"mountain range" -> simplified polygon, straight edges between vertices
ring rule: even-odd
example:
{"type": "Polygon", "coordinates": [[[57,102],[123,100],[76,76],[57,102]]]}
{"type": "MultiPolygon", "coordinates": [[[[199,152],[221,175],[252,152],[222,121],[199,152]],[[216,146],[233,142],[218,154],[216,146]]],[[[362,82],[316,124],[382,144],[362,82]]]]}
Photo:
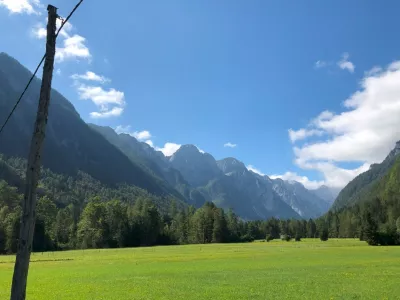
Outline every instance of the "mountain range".
{"type": "MultiPolygon", "coordinates": [[[[84,172],[108,187],[124,183],[138,187],[158,196],[176,198],[198,208],[208,200],[225,209],[232,208],[241,218],[249,220],[272,217],[285,218],[316,218],[328,211],[338,192],[325,186],[315,190],[308,190],[300,182],[291,182],[260,175],[248,170],[244,164],[235,158],[231,157],[217,161],[211,154],[203,153],[194,145],[183,145],[170,157],[127,134],[118,134],[111,128],[85,123],[70,102],[56,91],[52,89],[50,109],[42,158],[43,166],[53,172],[74,177],[80,172],[84,172]]],[[[40,89],[40,80],[35,79],[0,137],[0,152],[7,156],[27,157],[40,89]]],[[[0,53],[0,120],[4,120],[32,74],[17,61],[5,53],[0,53]]]]}

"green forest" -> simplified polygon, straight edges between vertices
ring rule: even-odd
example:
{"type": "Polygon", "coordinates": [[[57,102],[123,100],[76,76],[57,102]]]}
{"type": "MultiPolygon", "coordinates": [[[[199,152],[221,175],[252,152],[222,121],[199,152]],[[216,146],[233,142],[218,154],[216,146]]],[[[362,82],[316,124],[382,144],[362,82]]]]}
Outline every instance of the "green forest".
{"type": "MultiPolygon", "coordinates": [[[[337,211],[332,210],[322,217],[315,220],[281,220],[273,218],[256,221],[243,221],[232,210],[226,211],[209,202],[197,209],[171,197],[164,198],[150,194],[143,190],[130,185],[105,186],[88,175],[82,172],[75,178],[54,173],[44,168],[39,185],[33,252],[88,248],[106,248],[203,243],[249,242],[255,240],[266,240],[279,239],[299,241],[303,238],[319,238],[324,241],[330,238],[358,238],[366,241],[371,245],[393,245],[400,244],[400,205],[399,196],[400,160],[397,160],[394,166],[379,182],[375,184],[364,201],[337,211]]],[[[20,223],[23,180],[26,161],[19,158],[8,158],[0,155],[0,200],[0,253],[15,253],[20,223]]]]}

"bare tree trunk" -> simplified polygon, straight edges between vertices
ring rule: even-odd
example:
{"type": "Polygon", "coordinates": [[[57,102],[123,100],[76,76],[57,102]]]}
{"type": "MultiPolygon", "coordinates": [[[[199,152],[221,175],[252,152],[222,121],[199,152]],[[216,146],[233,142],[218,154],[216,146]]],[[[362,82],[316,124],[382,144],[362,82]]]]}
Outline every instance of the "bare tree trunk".
{"type": "Polygon", "coordinates": [[[53,6],[49,5],[47,9],[48,13],[46,56],[43,73],[38,110],[31,143],[26,174],[26,179],[23,208],[21,219],[20,233],[18,243],[18,247],[11,289],[11,300],[24,300],[26,296],[26,289],[29,266],[35,224],[36,212],[36,192],[40,169],[40,159],[42,146],[45,136],[45,132],[47,121],[51,90],[52,77],[53,73],[55,53],[56,37],[55,33],[56,31],[57,8],[53,6]]]}

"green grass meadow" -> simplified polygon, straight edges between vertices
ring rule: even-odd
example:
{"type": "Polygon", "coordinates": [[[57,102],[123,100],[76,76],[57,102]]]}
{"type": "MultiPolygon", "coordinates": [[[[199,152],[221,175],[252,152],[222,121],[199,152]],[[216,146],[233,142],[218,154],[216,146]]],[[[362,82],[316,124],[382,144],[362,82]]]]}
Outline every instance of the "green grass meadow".
{"type": "MultiPolygon", "coordinates": [[[[400,299],[400,247],[371,247],[362,242],[354,240],[332,240],[325,242],[314,240],[304,240],[300,242],[257,242],[246,244],[225,244],[174,246],[126,249],[89,250],[43,253],[32,254],[28,284],[27,299],[150,299],[353,299],[400,299]]],[[[0,299],[8,299],[12,275],[14,256],[0,256],[0,299]]]]}

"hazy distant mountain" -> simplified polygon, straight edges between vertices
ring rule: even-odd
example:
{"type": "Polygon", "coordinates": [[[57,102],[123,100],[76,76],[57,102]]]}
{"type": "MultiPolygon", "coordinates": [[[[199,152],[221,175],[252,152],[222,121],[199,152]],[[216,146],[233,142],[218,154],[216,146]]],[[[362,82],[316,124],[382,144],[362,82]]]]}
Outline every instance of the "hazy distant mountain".
{"type": "Polygon", "coordinates": [[[309,190],[313,193],[320,198],[324,200],[330,204],[331,205],[332,205],[340,191],[340,189],[331,188],[324,185],[323,185],[317,189],[313,190],[309,190]]]}
{"type": "Polygon", "coordinates": [[[224,208],[232,208],[242,217],[248,219],[264,219],[269,217],[288,218],[299,218],[300,216],[276,194],[272,187],[271,182],[266,180],[257,174],[247,170],[243,163],[233,158],[227,158],[216,162],[224,175],[209,182],[206,186],[202,188],[203,193],[207,199],[212,199],[218,205],[224,208]]]}
{"type": "Polygon", "coordinates": [[[284,201],[295,211],[303,218],[314,218],[318,217],[322,215],[329,210],[331,203],[317,196],[314,192],[307,189],[300,183],[295,181],[285,181],[281,179],[274,179],[273,182],[273,189],[280,197],[284,201]]]}

